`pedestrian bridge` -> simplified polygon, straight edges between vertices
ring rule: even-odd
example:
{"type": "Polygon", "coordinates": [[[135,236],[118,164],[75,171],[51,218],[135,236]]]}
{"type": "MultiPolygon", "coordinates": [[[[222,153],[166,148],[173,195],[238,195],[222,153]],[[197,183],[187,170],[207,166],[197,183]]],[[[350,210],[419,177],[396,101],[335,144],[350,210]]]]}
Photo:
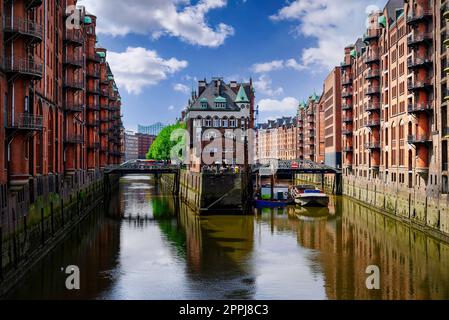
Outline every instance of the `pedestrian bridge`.
{"type": "Polygon", "coordinates": [[[108,166],[105,170],[105,174],[118,174],[122,175],[135,174],[175,174],[179,173],[180,167],[176,165],[162,164],[149,165],[144,163],[136,162],[127,162],[123,164],[115,166],[108,166]]]}
{"type": "Polygon", "coordinates": [[[286,174],[335,174],[337,175],[341,174],[341,170],[323,164],[319,164],[311,161],[305,160],[287,160],[269,159],[265,159],[252,167],[252,172],[261,175],[286,174]]]}

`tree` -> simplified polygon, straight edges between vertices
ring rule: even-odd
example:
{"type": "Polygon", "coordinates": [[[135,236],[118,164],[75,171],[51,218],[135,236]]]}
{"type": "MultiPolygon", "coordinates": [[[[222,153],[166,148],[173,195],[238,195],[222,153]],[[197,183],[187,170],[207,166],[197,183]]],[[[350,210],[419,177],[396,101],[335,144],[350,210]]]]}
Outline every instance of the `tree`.
{"type": "Polygon", "coordinates": [[[177,124],[168,126],[163,129],[156,138],[152,144],[146,156],[147,159],[156,160],[170,160],[170,153],[173,147],[181,142],[181,138],[176,141],[170,141],[170,138],[173,131],[179,129],[186,129],[186,124],[179,122],[177,124]]]}

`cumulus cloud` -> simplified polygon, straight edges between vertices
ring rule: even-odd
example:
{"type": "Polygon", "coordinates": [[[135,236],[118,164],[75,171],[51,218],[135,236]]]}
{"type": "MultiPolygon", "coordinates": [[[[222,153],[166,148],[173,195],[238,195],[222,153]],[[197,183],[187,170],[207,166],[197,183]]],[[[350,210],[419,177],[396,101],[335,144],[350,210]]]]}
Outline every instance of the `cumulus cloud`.
{"type": "Polygon", "coordinates": [[[256,73],[265,73],[270,72],[276,70],[280,70],[284,68],[284,61],[282,60],[273,60],[275,61],[254,64],[251,68],[252,71],[256,73]]]}
{"type": "Polygon", "coordinates": [[[284,93],[284,91],[282,87],[274,88],[272,86],[272,80],[268,75],[264,74],[260,76],[259,77],[259,78],[255,80],[253,84],[257,92],[263,94],[267,96],[275,96],[280,95],[284,93]]]}
{"type": "Polygon", "coordinates": [[[299,104],[299,102],[296,98],[292,97],[287,97],[281,100],[271,99],[264,99],[260,100],[258,104],[259,106],[259,110],[262,112],[291,112],[296,110],[299,104]]]}
{"type": "Polygon", "coordinates": [[[125,52],[108,52],[108,61],[111,67],[118,85],[126,90],[129,94],[140,94],[143,88],[149,86],[154,85],[165,79],[169,76],[187,67],[187,61],[179,60],[175,58],[165,59],[161,58],[156,51],[150,50],[140,47],[128,47],[125,52]]]}
{"type": "Polygon", "coordinates": [[[218,47],[222,45],[228,37],[233,35],[234,31],[233,27],[222,23],[212,26],[208,24],[206,17],[210,10],[224,8],[227,4],[227,0],[200,0],[193,6],[189,0],[129,0],[125,1],[97,0],[81,0],[79,4],[86,6],[87,10],[98,17],[97,33],[102,34],[108,34],[114,36],[124,36],[131,33],[146,35],[150,35],[154,38],[158,38],[165,35],[177,37],[190,44],[211,47],[218,47]]]}
{"type": "Polygon", "coordinates": [[[294,21],[298,23],[296,30],[300,35],[316,39],[316,46],[305,48],[302,53],[300,61],[290,60],[291,67],[302,69],[316,65],[326,68],[331,68],[338,64],[342,58],[344,47],[354,42],[363,32],[366,27],[366,13],[370,12],[386,2],[383,0],[296,0],[288,3],[275,14],[270,17],[273,21],[294,21]]]}
{"type": "Polygon", "coordinates": [[[173,89],[178,92],[185,93],[183,94],[188,94],[190,92],[190,88],[187,86],[183,84],[179,83],[175,84],[174,83],[173,89]]]}

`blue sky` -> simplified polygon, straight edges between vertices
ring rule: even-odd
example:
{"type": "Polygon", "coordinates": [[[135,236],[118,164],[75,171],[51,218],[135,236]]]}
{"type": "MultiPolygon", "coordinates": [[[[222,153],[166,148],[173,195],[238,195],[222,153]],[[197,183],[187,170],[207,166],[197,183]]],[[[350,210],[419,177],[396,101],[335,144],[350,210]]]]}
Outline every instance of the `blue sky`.
{"type": "Polygon", "coordinates": [[[98,16],[97,29],[99,45],[108,48],[108,57],[122,96],[125,129],[135,130],[138,124],[150,124],[160,121],[164,123],[174,122],[186,105],[192,86],[196,88],[196,79],[210,78],[214,76],[221,76],[228,80],[247,81],[251,76],[256,88],[256,103],[260,105],[260,121],[279,116],[294,115],[298,101],[305,99],[315,91],[321,94],[322,82],[332,67],[341,61],[344,46],[353,42],[364,31],[366,12],[383,5],[385,1],[333,0],[298,0],[294,1],[240,0],[81,0],[78,4],[85,5],[87,10],[98,16]]]}

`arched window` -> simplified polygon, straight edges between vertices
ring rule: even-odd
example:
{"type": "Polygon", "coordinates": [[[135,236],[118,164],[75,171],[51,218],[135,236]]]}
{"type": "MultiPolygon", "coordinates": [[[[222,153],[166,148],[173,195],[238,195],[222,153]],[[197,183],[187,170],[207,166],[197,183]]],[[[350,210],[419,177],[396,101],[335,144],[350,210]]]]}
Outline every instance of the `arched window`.
{"type": "Polygon", "coordinates": [[[205,127],[211,127],[212,125],[212,121],[210,117],[208,116],[205,120],[205,127]]]}
{"type": "Polygon", "coordinates": [[[224,117],[222,120],[222,127],[227,128],[229,126],[229,122],[227,117],[224,117]]]}
{"type": "Polygon", "coordinates": [[[219,118],[216,116],[215,118],[214,116],[213,123],[213,127],[218,128],[221,126],[221,122],[219,118]]]}
{"type": "Polygon", "coordinates": [[[229,121],[229,127],[231,128],[235,128],[236,126],[236,119],[233,117],[231,117],[229,121]]]}

